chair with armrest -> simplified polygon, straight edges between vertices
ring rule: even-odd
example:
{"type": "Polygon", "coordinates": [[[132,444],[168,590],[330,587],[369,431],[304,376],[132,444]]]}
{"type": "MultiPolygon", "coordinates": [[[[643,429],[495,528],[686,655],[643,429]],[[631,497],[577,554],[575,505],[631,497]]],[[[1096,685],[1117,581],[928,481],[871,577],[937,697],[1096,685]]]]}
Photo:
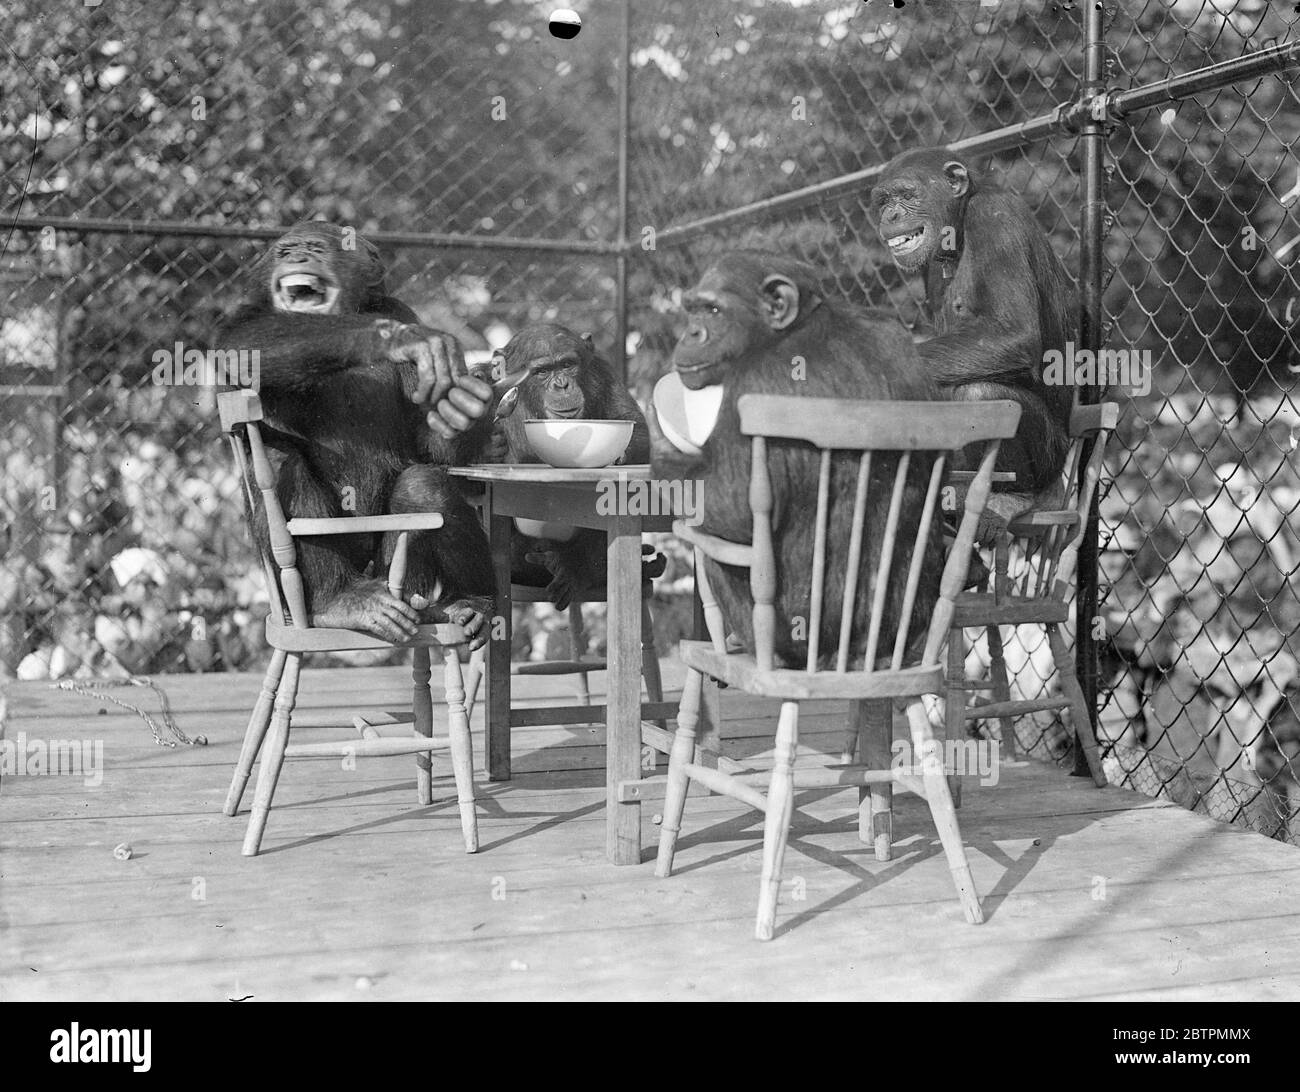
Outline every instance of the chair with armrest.
{"type": "Polygon", "coordinates": [[[729,542],[680,524],[673,530],[715,562],[749,569],[753,606],[754,653],[729,653],[720,639],[722,617],[706,588],[702,588],[712,641],[683,641],[679,647],[687,672],[669,764],[656,875],[670,875],[690,781],[737,799],[765,813],[762,873],[755,934],[760,940],[772,938],[795,787],[859,786],[859,836],[874,841],[878,857],[889,859],[893,785],[915,792],[928,801],[967,920],[980,923],[982,913],[961,839],[939,746],[920,699],[944,691],[940,650],[947,637],[954,601],[964,581],[980,513],[987,498],[999,441],[1014,435],[1020,412],[1016,403],[872,402],[747,394],[738,401],[742,432],[752,437],[750,504],[753,519],[751,543],[729,542]],[[776,601],[779,595],[767,445],[770,439],[805,442],[820,450],[807,660],[803,670],[775,667],[776,601]],[[740,772],[732,760],[711,768],[697,758],[696,730],[705,675],[752,695],[781,699],[773,770],[740,772]],[[988,444],[970,488],[958,534],[945,562],[922,653],[908,665],[909,628],[929,539],[949,455],[976,441],[988,444]],[[800,701],[848,698],[858,731],[858,754],[815,770],[795,769],[800,701]],[[832,504],[853,503],[840,613],[842,620],[833,668],[821,668],[818,644],[828,577],[828,524],[832,504]],[[866,634],[851,632],[864,522],[888,510],[866,634]],[[901,540],[897,530],[912,459],[934,458],[915,540],[901,540]],[[858,487],[853,499],[830,496],[832,458],[856,458],[858,487]],[[891,753],[894,702],[904,703],[913,745],[912,762],[900,764],[891,753]],[[898,468],[886,499],[869,486],[873,452],[898,454],[898,468]],[[881,636],[890,580],[903,580],[903,605],[892,643],[881,636]],[[860,660],[850,667],[850,651],[865,647],[860,660]]]}
{"type": "Polygon", "coordinates": [[[1060,628],[1068,622],[1076,587],[1078,554],[1103,468],[1107,440],[1118,424],[1119,405],[1110,402],[1075,406],[1070,421],[1071,444],[1063,474],[1063,499],[1057,507],[1031,509],[1013,518],[994,542],[992,571],[986,589],[963,592],[956,600],[948,649],[946,732],[950,735],[962,736],[967,721],[997,719],[1002,747],[1010,756],[1016,753],[1015,717],[1035,711],[1068,710],[1094,782],[1101,787],[1107,783],[1084,694],[1076,676],[1073,655],[1060,628]],[[1062,693],[1012,701],[1000,626],[1043,625],[1062,693]],[[983,628],[988,636],[991,682],[968,681],[965,674],[965,628],[983,628]],[[966,706],[966,693],[993,690],[993,700],[966,706]],[[1010,575],[1013,555],[1017,563],[1016,574],[1010,575]],[[1085,464],[1085,444],[1092,447],[1085,464]]]}
{"type": "Polygon", "coordinates": [[[336,518],[287,519],[275,492],[275,480],[261,436],[262,408],[255,392],[240,390],[218,395],[222,430],[228,435],[250,514],[261,500],[269,530],[270,554],[262,553],[269,604],[266,635],[273,654],[246,732],[223,812],[234,817],[260,750],[261,760],[251,815],[241,852],[248,857],[259,852],[277,782],[286,757],[417,755],[417,799],[424,805],[432,803],[432,751],[449,749],[466,852],[478,851],[471,741],[458,649],[468,641],[461,626],[445,623],[420,626],[417,636],[399,646],[360,631],[310,625],[302,579],[296,564],[295,540],[320,535],[399,532],[388,574],[389,591],[401,598],[410,531],[437,531],[444,522],[440,512],[336,518]],[[353,719],[361,738],[335,742],[289,743],[290,723],[297,695],[302,656],[308,653],[380,649],[409,646],[413,651],[413,736],[382,736],[363,716],[353,719]],[[430,648],[444,648],[444,690],[448,713],[448,737],[433,737],[430,648]]]}

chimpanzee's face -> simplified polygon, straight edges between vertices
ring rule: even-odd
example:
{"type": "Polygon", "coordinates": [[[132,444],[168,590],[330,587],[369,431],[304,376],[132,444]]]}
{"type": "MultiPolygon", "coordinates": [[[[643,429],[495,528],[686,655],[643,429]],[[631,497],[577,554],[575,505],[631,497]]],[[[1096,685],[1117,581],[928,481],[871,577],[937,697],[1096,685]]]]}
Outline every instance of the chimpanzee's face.
{"type": "Polygon", "coordinates": [[[747,367],[766,348],[774,344],[798,321],[800,313],[800,287],[787,275],[755,264],[752,260],[732,256],[711,267],[682,303],[688,323],[674,350],[673,362],[684,387],[694,390],[723,382],[736,367],[747,367]]]}
{"type": "Polygon", "coordinates": [[[374,248],[356,234],[346,237],[341,229],[329,224],[297,226],[274,243],[267,257],[270,296],[276,311],[310,315],[329,315],[359,312],[373,284],[382,284],[383,271],[374,248]],[[345,242],[350,240],[352,246],[346,249],[345,242]]]}
{"type": "Polygon", "coordinates": [[[886,171],[871,193],[871,205],[878,219],[878,233],[897,265],[910,274],[921,270],[946,247],[951,248],[955,245],[955,228],[964,208],[960,199],[967,193],[968,179],[966,168],[956,160],[941,165],[910,163],[905,167],[886,171]]]}
{"type": "Polygon", "coordinates": [[[532,384],[541,411],[540,416],[551,419],[564,418],[582,418],[585,407],[585,396],[579,380],[580,366],[577,362],[552,361],[535,365],[528,383],[532,384]]]}
{"type": "Polygon", "coordinates": [[[527,372],[527,378],[521,383],[519,396],[529,415],[541,418],[581,418],[588,402],[581,382],[584,369],[593,370],[603,366],[588,341],[559,326],[538,324],[515,336],[502,354],[501,367],[506,379],[527,372]]]}
{"type": "Polygon", "coordinates": [[[673,363],[685,387],[692,390],[723,382],[729,370],[753,347],[756,340],[767,341],[768,331],[755,304],[757,287],[753,299],[746,299],[723,270],[715,267],[707,271],[697,286],[682,301],[687,323],[673,353],[673,363]]]}

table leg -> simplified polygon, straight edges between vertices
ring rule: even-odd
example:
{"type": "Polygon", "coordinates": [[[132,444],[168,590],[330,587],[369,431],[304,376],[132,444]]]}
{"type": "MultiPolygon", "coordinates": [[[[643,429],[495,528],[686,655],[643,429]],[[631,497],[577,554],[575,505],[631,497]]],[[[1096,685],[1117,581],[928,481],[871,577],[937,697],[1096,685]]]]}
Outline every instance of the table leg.
{"type": "Polygon", "coordinates": [[[640,777],[641,725],[641,585],[640,519],[631,515],[611,518],[607,532],[608,583],[607,650],[606,770],[607,774],[607,857],[614,864],[639,864],[641,852],[641,804],[618,801],[618,783],[640,777]]]}
{"type": "Polygon", "coordinates": [[[503,781],[511,779],[511,662],[512,640],[511,556],[512,519],[494,514],[492,488],[489,484],[485,497],[486,524],[496,585],[496,597],[486,658],[485,752],[489,781],[503,781]]]}

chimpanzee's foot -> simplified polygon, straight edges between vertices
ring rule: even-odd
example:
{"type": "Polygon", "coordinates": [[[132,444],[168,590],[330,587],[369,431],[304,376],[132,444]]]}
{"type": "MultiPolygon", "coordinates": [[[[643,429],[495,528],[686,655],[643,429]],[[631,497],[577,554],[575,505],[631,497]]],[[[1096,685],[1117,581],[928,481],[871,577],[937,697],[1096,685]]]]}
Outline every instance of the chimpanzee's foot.
{"type": "Polygon", "coordinates": [[[445,615],[447,621],[462,627],[469,639],[468,646],[473,651],[486,644],[490,634],[487,622],[493,607],[492,599],[488,597],[465,597],[439,605],[437,610],[445,615]]]}
{"type": "Polygon", "coordinates": [[[984,510],[981,514],[976,533],[976,542],[983,545],[992,545],[1007,527],[1011,520],[1027,511],[1034,506],[1034,495],[1025,493],[1004,492],[990,494],[984,510]]]}
{"type": "Polygon", "coordinates": [[[665,554],[659,552],[652,545],[642,544],[642,580],[649,580],[657,578],[663,575],[667,567],[667,558],[665,554]]]}
{"type": "Polygon", "coordinates": [[[531,564],[544,567],[552,576],[547,588],[548,599],[557,610],[565,610],[577,595],[591,584],[580,554],[576,559],[572,551],[559,544],[546,540],[535,540],[526,555],[526,560],[531,564]]]}
{"type": "Polygon", "coordinates": [[[394,643],[402,643],[415,636],[419,622],[419,611],[392,595],[382,580],[361,580],[339,593],[312,614],[311,621],[314,626],[357,630],[394,643]]]}

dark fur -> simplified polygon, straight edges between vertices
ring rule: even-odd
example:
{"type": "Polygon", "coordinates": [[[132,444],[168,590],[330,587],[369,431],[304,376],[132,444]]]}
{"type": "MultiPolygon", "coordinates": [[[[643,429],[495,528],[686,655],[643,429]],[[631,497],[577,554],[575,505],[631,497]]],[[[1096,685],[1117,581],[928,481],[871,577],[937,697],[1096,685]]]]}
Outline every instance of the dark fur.
{"type": "MultiPolygon", "coordinates": [[[[645,419],[633,398],[616,377],[607,361],[596,352],[589,338],[558,324],[533,324],[516,334],[501,353],[503,376],[514,377],[528,370],[530,376],[519,385],[518,401],[513,411],[499,422],[510,462],[531,463],[543,462],[528,442],[523,423],[529,419],[557,419],[562,415],[552,409],[558,399],[567,409],[575,404],[575,389],[580,392],[580,407],[571,416],[575,419],[633,421],[635,431],[619,464],[649,463],[650,441],[645,419]]],[[[603,587],[606,577],[606,537],[603,532],[581,528],[571,541],[559,543],[513,535],[512,577],[516,583],[550,587],[552,601],[561,608],[567,605],[571,596],[593,586],[603,587]],[[528,554],[546,557],[546,565],[529,562],[528,554]]]]}
{"type": "MultiPolygon", "coordinates": [[[[277,476],[277,497],[289,518],[441,511],[447,519],[443,530],[411,535],[406,593],[430,596],[439,579],[442,583],[441,604],[467,603],[485,611],[491,602],[493,576],[482,526],[445,472],[444,466],[472,461],[488,434],[479,426],[448,443],[427,428],[426,409],[411,402],[418,375],[414,363],[394,363],[384,355],[393,337],[420,320],[408,306],[386,294],[383,267],[373,246],[358,237],[356,250],[343,250],[341,229],[325,223],[297,224],[252,265],[246,297],[215,339],[219,348],[260,350],[259,393],[265,417],[264,430],[277,476]],[[283,246],[312,243],[343,285],[339,314],[293,314],[275,310],[270,281],[283,246]],[[352,508],[343,507],[346,488],[356,500],[352,508]]],[[[377,581],[384,576],[392,545],[371,534],[299,540],[298,566],[303,575],[309,610],[312,614],[365,585],[367,565],[377,581]]],[[[268,545],[265,518],[259,506],[253,522],[264,549],[268,545]]]]}
{"type": "MultiPolygon", "coordinates": [[[[881,220],[881,238],[898,221],[921,220],[936,234],[923,264],[928,314],[937,334],[918,348],[933,377],[953,399],[977,400],[1012,399],[1023,407],[1017,437],[1001,444],[997,469],[1017,473],[1017,483],[1002,487],[1016,492],[1038,492],[1061,475],[1069,445],[1068,427],[1074,391],[1068,386],[1047,386],[1042,382],[1044,352],[1063,348],[1076,326],[1077,310],[1070,281],[1047,236],[1023,199],[978,179],[961,156],[937,147],[906,152],[888,163],[872,193],[872,205],[881,220]],[[945,178],[945,165],[956,161],[967,169],[968,190],[956,197],[945,178]],[[956,229],[956,248],[945,252],[937,246],[939,234],[946,225],[956,229]]],[[[918,271],[900,260],[907,272],[918,271]]]]}
{"type": "MultiPolygon", "coordinates": [[[[718,314],[698,313],[698,320],[715,328],[709,343],[725,340],[730,358],[719,362],[724,395],[718,421],[699,458],[682,455],[657,433],[653,453],[655,477],[693,477],[702,481],[703,531],[737,542],[752,541],[752,518],[748,500],[752,440],[740,433],[737,401],[747,392],[864,399],[933,400],[942,397],[922,365],[908,333],[897,323],[880,321],[847,303],[816,297],[817,273],[806,265],[777,254],[741,250],[721,257],[706,273],[695,293],[711,283],[725,286],[718,314]],[[773,332],[762,318],[761,285],[772,273],[787,277],[799,286],[801,305],[798,320],[787,330],[773,332]],[[806,361],[806,379],[793,378],[792,361],[797,355],[806,361]]],[[[802,667],[807,660],[807,640],[793,637],[793,620],[811,618],[811,581],[819,451],[811,445],[789,441],[768,441],[774,496],[774,528],[777,547],[777,654],[787,665],[802,667]]],[[[829,659],[837,648],[858,459],[850,454],[833,457],[828,559],[820,647],[829,659]]],[[[875,506],[866,519],[852,640],[855,653],[864,645],[884,527],[884,513],[899,457],[879,454],[873,460],[867,504],[875,506]]],[[[732,633],[753,649],[749,571],[708,562],[708,577],[732,633]]],[[[931,533],[911,627],[913,636],[926,630],[942,565],[941,536],[936,527],[931,533]]],[[[914,541],[931,462],[913,457],[898,540],[914,541]]],[[[901,612],[904,582],[895,581],[888,598],[880,648],[890,651],[901,612]]],[[[673,353],[677,369],[709,356],[707,350],[689,343],[689,328],[673,353]]]]}

